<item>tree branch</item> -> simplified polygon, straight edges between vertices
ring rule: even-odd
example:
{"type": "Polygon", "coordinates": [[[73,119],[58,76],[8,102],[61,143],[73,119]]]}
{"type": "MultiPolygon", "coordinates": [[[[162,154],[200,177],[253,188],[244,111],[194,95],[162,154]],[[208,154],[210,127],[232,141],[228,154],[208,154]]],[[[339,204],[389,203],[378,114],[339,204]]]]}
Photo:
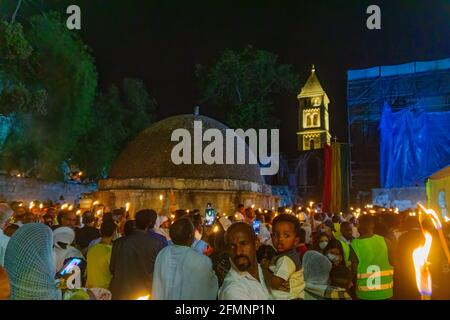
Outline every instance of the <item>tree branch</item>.
{"type": "Polygon", "coordinates": [[[11,19],[11,24],[13,24],[15,22],[16,16],[22,3],[22,0],[19,0],[15,10],[11,19]]]}

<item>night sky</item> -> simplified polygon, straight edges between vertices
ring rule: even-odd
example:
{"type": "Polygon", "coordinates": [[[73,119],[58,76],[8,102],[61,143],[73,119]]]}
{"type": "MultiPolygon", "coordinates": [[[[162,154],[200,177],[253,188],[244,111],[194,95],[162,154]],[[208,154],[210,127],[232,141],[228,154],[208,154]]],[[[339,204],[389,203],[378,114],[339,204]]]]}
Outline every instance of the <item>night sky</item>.
{"type": "MultiPolygon", "coordinates": [[[[411,61],[440,59],[450,57],[450,0],[364,1],[347,0],[337,1],[224,1],[164,0],[158,1],[86,0],[73,2],[80,5],[82,12],[82,37],[91,49],[96,61],[101,89],[113,83],[118,84],[125,77],[136,77],[144,80],[150,93],[158,102],[158,119],[185,112],[190,114],[200,99],[197,80],[194,73],[195,64],[212,64],[224,49],[241,49],[249,45],[278,54],[280,62],[292,65],[303,85],[310,73],[311,64],[315,64],[318,76],[330,99],[331,133],[342,141],[347,141],[346,82],[347,69],[365,68],[378,65],[406,63],[411,61]],[[382,30],[371,31],[366,28],[366,8],[373,3],[381,6],[382,30]]],[[[297,123],[297,100],[295,95],[277,100],[276,113],[281,119],[282,152],[295,151],[297,123]]],[[[207,115],[211,113],[207,105],[201,105],[201,113],[207,115]]]]}

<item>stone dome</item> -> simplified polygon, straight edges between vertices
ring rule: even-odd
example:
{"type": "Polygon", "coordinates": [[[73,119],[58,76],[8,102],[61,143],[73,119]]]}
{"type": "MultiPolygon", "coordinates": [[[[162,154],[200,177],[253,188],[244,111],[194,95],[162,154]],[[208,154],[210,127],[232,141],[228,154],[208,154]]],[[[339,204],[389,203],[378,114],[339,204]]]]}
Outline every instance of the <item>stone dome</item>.
{"type": "MultiPolygon", "coordinates": [[[[122,152],[113,164],[109,172],[109,179],[157,178],[200,179],[228,179],[249,181],[264,184],[264,180],[260,173],[260,168],[258,164],[184,164],[176,165],[172,162],[171,157],[172,148],[180,142],[175,141],[171,142],[171,135],[174,130],[180,128],[186,129],[190,132],[193,140],[194,120],[202,120],[203,133],[210,128],[220,129],[225,137],[225,130],[229,128],[220,122],[209,117],[198,115],[188,114],[173,116],[162,120],[152,125],[148,128],[142,131],[122,152]]],[[[210,143],[211,142],[203,142],[203,148],[210,143]]]]}

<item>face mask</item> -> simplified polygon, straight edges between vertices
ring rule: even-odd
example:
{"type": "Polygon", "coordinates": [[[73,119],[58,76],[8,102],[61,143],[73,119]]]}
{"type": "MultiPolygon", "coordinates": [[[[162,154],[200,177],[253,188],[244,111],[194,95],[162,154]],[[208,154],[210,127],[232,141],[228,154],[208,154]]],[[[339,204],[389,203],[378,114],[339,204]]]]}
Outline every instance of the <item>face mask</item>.
{"type": "Polygon", "coordinates": [[[330,261],[334,263],[338,263],[340,261],[340,257],[336,255],[332,254],[327,254],[327,256],[330,261]]]}
{"type": "Polygon", "coordinates": [[[195,230],[195,234],[194,235],[195,239],[200,240],[201,240],[202,236],[201,232],[200,234],[197,230],[195,230]]]}
{"type": "Polygon", "coordinates": [[[322,241],[324,242],[321,242],[320,241],[319,246],[322,250],[326,248],[328,244],[328,242],[326,241],[322,241]]]}

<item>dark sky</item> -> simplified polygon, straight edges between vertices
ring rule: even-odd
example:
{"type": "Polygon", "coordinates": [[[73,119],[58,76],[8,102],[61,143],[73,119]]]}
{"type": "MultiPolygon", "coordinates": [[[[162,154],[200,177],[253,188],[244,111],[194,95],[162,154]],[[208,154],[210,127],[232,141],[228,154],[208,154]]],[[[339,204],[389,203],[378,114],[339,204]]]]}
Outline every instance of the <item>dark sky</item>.
{"type": "MultiPolygon", "coordinates": [[[[263,1],[225,1],[163,0],[159,1],[141,0],[87,0],[79,2],[82,12],[82,37],[91,48],[97,64],[101,87],[120,82],[123,77],[136,77],[144,80],[150,93],[158,101],[158,117],[162,118],[179,113],[190,113],[199,101],[199,93],[194,71],[195,64],[211,64],[224,49],[241,49],[247,45],[277,53],[280,62],[292,65],[303,85],[310,73],[311,64],[315,63],[318,76],[330,99],[331,132],[342,141],[347,141],[346,120],[346,73],[347,69],[364,68],[378,65],[403,63],[418,60],[430,60],[450,57],[450,0],[362,1],[351,0],[331,1],[263,1]],[[382,30],[369,31],[366,27],[366,9],[371,3],[381,6],[382,30]]],[[[296,96],[283,98],[276,106],[276,113],[281,119],[282,152],[292,150],[296,146],[297,106],[296,96]]],[[[201,106],[201,113],[208,115],[208,106],[201,106]]]]}

